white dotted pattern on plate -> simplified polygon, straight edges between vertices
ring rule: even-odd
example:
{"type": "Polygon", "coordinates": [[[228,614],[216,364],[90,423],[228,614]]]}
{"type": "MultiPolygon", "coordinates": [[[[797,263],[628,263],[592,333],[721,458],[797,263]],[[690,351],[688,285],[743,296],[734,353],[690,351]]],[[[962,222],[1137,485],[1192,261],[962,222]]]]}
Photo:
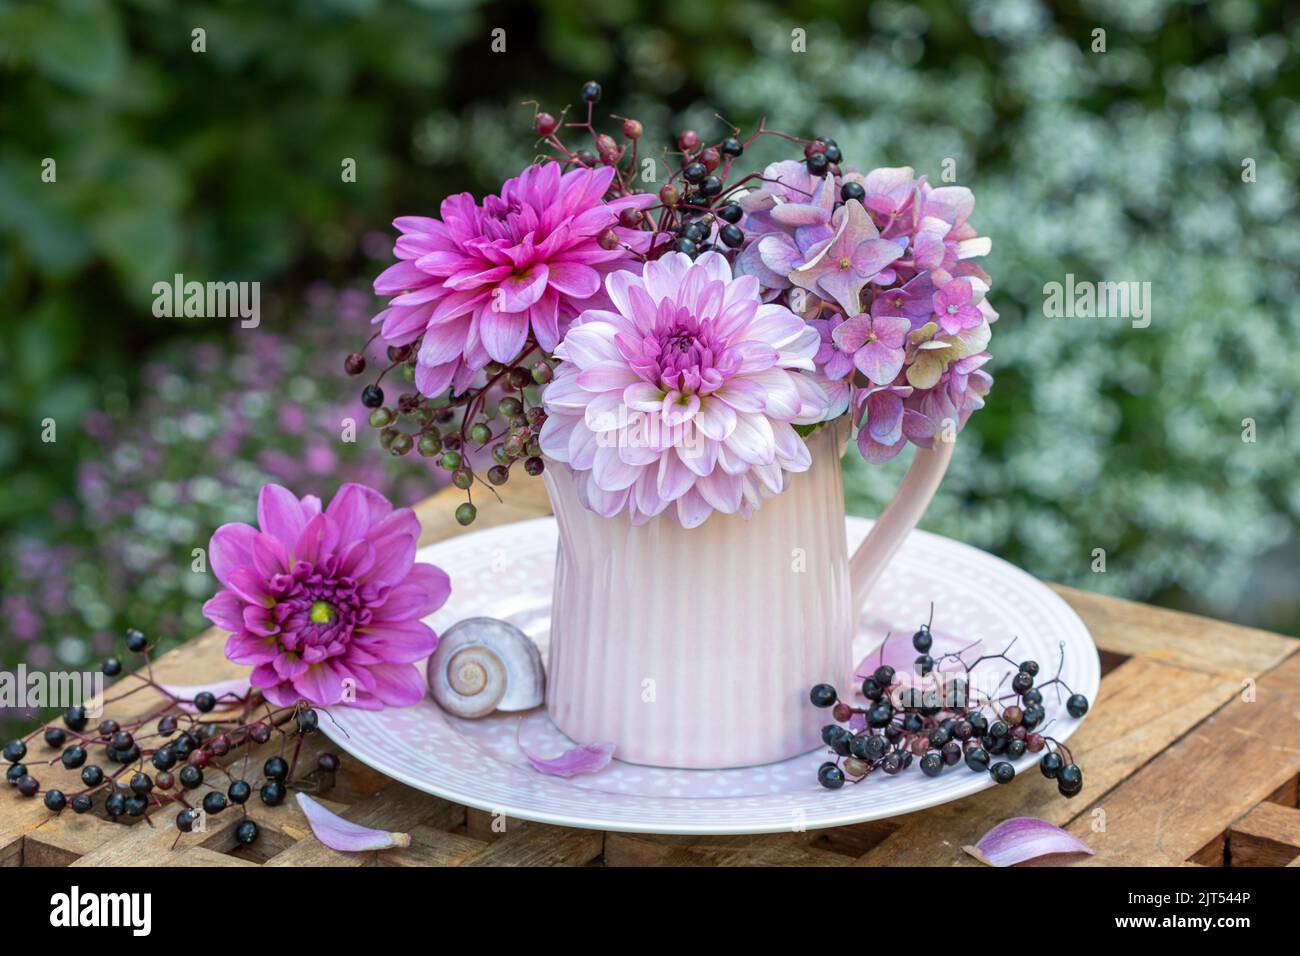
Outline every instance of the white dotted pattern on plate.
{"type": "MultiPolygon", "coordinates": [[[[994,784],[990,777],[956,765],[932,780],[913,768],[895,777],[877,776],[832,792],[816,783],[816,769],[827,756],[822,749],[775,764],[717,771],[656,768],[614,761],[602,771],[567,779],[537,773],[520,753],[519,742],[539,756],[555,756],[572,744],[552,725],[544,710],[472,720],[449,717],[428,698],[417,706],[373,712],[336,707],[320,726],[343,750],[382,773],[422,791],[508,817],[572,826],[647,833],[714,834],[776,832],[841,825],[900,815],[969,795],[994,784]]],[[[908,638],[936,603],[936,631],[960,636],[962,645],[981,639],[985,651],[999,651],[1016,635],[1013,658],[1039,660],[1043,679],[1053,674],[1064,643],[1063,681],[1093,701],[1101,679],[1098,655],[1085,625],[1061,598],[1028,574],[989,554],[937,535],[916,531],[909,537],[879,583],[854,641],[857,660],[879,645],[887,631],[908,638]]],[[[553,518],[541,518],[472,533],[422,549],[417,559],[439,565],[452,576],[452,598],[428,623],[440,631],[471,615],[507,618],[533,637],[546,657],[556,528],[553,518]]],[[[1080,723],[1053,705],[1052,737],[1064,741],[1080,723]]],[[[855,547],[871,527],[870,520],[847,518],[849,545],[855,547]]],[[[1028,754],[1015,763],[1021,774],[1037,761],[1028,754]]]]}

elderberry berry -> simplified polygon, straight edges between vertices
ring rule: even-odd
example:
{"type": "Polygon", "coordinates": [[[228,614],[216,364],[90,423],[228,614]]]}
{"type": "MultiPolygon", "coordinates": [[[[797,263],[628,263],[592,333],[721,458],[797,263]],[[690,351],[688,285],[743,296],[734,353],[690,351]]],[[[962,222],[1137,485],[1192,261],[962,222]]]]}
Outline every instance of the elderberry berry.
{"type": "Polygon", "coordinates": [[[874,671],[872,676],[881,687],[886,688],[892,686],[896,672],[893,667],[886,665],[881,665],[874,671]]]}
{"type": "Polygon", "coordinates": [[[842,185],[840,192],[840,196],[842,201],[856,200],[862,202],[866,195],[864,187],[860,184],[855,182],[847,182],[842,185]]]}
{"type": "Polygon", "coordinates": [[[260,797],[264,804],[271,806],[276,806],[282,803],[286,795],[286,789],[283,783],[278,780],[270,780],[264,784],[260,791],[260,797]]]}
{"type": "Polygon", "coordinates": [[[89,811],[93,805],[93,800],[89,794],[78,794],[71,798],[70,804],[74,812],[78,814],[82,814],[89,811]]]}
{"type": "Polygon", "coordinates": [[[114,792],[106,799],[104,804],[106,813],[112,818],[116,818],[122,815],[126,812],[126,798],[120,793],[114,792]]]}
{"type": "Polygon", "coordinates": [[[721,142],[719,148],[723,154],[734,157],[742,155],[744,148],[743,144],[737,137],[728,137],[721,142]]]}
{"type": "Polygon", "coordinates": [[[892,705],[887,701],[881,701],[869,710],[866,716],[867,726],[877,729],[885,728],[891,724],[893,713],[892,705]]]}
{"type": "Polygon", "coordinates": [[[202,785],[203,781],[203,772],[199,767],[188,765],[181,769],[179,776],[180,783],[185,790],[194,789],[202,785]]]}
{"type": "Polygon", "coordinates": [[[275,756],[268,759],[265,763],[263,769],[264,775],[269,779],[283,782],[287,777],[289,770],[287,762],[281,757],[275,756]]]}
{"type": "Polygon", "coordinates": [[[109,657],[104,660],[101,665],[101,670],[104,675],[108,677],[116,676],[122,672],[122,664],[117,658],[109,657]]]}
{"type": "Polygon", "coordinates": [[[27,775],[28,771],[26,765],[20,763],[16,763],[9,766],[6,772],[6,780],[11,786],[17,784],[18,780],[27,775]]]}
{"type": "Polygon", "coordinates": [[[60,758],[62,765],[67,769],[76,769],[82,766],[85,762],[88,756],[85,748],[78,744],[74,744],[63,751],[60,758]]]}
{"type": "Polygon", "coordinates": [[[933,639],[928,625],[923,625],[913,635],[912,642],[914,649],[921,654],[927,654],[931,648],[933,643],[933,639]]]}
{"type": "Polygon", "coordinates": [[[256,841],[260,833],[258,825],[253,820],[244,820],[236,827],[235,834],[236,839],[239,844],[246,846],[250,845],[256,841]]]}
{"type": "Polygon", "coordinates": [[[46,808],[56,813],[61,811],[67,806],[67,800],[66,796],[62,791],[55,789],[51,789],[46,792],[44,798],[44,804],[46,808]]]}
{"type": "Polygon", "coordinates": [[[54,727],[49,727],[44,731],[43,738],[46,745],[52,748],[59,748],[63,746],[66,741],[66,734],[62,728],[54,727]]]}
{"type": "Polygon", "coordinates": [[[1015,778],[1015,769],[1013,765],[1005,761],[1001,761],[992,765],[990,772],[994,779],[999,784],[1008,784],[1015,778]]]}
{"type": "Polygon", "coordinates": [[[850,744],[853,736],[850,731],[837,724],[829,724],[822,728],[822,738],[825,744],[841,756],[848,756],[850,752],[850,744]]]}
{"type": "Polygon", "coordinates": [[[717,211],[718,218],[727,223],[732,224],[738,224],[742,219],[744,214],[740,205],[733,202],[722,205],[717,211]]]}
{"type": "Polygon", "coordinates": [[[233,781],[228,789],[227,795],[231,803],[241,805],[247,802],[251,794],[251,786],[244,780],[233,781]]]}
{"type": "Polygon", "coordinates": [[[204,811],[210,815],[215,815],[223,811],[228,806],[226,797],[218,791],[211,791],[203,797],[202,804],[204,811]]]}
{"type": "Polygon", "coordinates": [[[826,762],[821,765],[818,772],[818,782],[827,789],[838,789],[844,785],[844,773],[834,762],[826,762]]]}
{"type": "Polygon", "coordinates": [[[199,817],[199,811],[187,808],[179,812],[176,817],[175,821],[177,829],[183,833],[187,833],[192,832],[193,828],[199,817]]]}
{"type": "Polygon", "coordinates": [[[27,753],[27,746],[22,740],[13,740],[6,744],[3,750],[3,756],[4,760],[10,763],[18,763],[23,760],[27,753]]]}
{"type": "Polygon", "coordinates": [[[820,708],[825,708],[833,706],[837,701],[837,693],[834,687],[829,684],[823,683],[814,686],[810,692],[810,699],[813,705],[820,708]]]}
{"type": "Polygon", "coordinates": [[[204,713],[212,711],[216,705],[216,699],[215,695],[208,691],[202,691],[195,695],[193,703],[196,709],[204,713]]]}
{"type": "Polygon", "coordinates": [[[1071,763],[1062,767],[1056,776],[1059,793],[1068,798],[1077,795],[1083,787],[1083,777],[1082,770],[1075,764],[1071,763]]]}
{"type": "Polygon", "coordinates": [[[944,766],[944,761],[940,753],[931,750],[921,757],[919,766],[922,772],[929,777],[936,777],[940,775],[944,766]]]}
{"type": "Polygon", "coordinates": [[[88,722],[88,716],[83,706],[75,705],[66,710],[63,716],[64,723],[71,730],[75,732],[80,732],[85,728],[88,722]]]}
{"type": "Polygon", "coordinates": [[[719,237],[723,243],[730,248],[738,248],[743,244],[745,236],[742,230],[738,227],[734,225],[728,224],[720,230],[719,237]]]}
{"type": "Polygon", "coordinates": [[[152,756],[151,760],[155,768],[161,771],[166,771],[174,767],[177,762],[177,755],[170,745],[158,749],[152,756]]]}
{"type": "Polygon", "coordinates": [[[89,765],[82,769],[80,776],[83,785],[92,788],[99,786],[103,781],[105,776],[102,768],[97,765],[89,765]]]}
{"type": "Polygon", "coordinates": [[[1085,695],[1076,693],[1071,695],[1066,702],[1066,708],[1068,713],[1075,718],[1080,718],[1088,712],[1089,706],[1089,701],[1085,695]]]}
{"type": "Polygon", "coordinates": [[[134,794],[144,796],[153,790],[153,781],[146,773],[138,772],[133,775],[128,785],[134,794]]]}
{"type": "Polygon", "coordinates": [[[126,631],[126,643],[127,649],[134,653],[140,653],[144,651],[148,645],[146,636],[137,629],[131,628],[126,631]]]}
{"type": "Polygon", "coordinates": [[[973,771],[984,771],[988,769],[990,760],[989,753],[982,747],[977,746],[966,750],[964,757],[966,765],[973,771]]]}
{"type": "Polygon", "coordinates": [[[1044,777],[1051,779],[1056,778],[1064,765],[1063,759],[1058,752],[1049,752],[1043,757],[1039,763],[1039,768],[1044,777]]]}

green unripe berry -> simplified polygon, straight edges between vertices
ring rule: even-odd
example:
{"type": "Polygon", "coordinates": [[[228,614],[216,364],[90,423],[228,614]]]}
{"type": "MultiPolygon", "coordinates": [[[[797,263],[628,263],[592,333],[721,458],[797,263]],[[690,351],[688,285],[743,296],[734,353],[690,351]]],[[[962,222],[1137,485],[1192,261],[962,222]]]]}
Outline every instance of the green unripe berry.
{"type": "Polygon", "coordinates": [[[531,372],[531,376],[534,382],[538,384],[547,384],[553,379],[553,370],[549,364],[544,361],[539,361],[532,366],[531,372]]]}
{"type": "Polygon", "coordinates": [[[503,484],[508,480],[509,474],[509,469],[503,465],[498,464],[491,467],[487,473],[487,477],[490,483],[494,485],[499,485],[503,484]]]}
{"type": "Polygon", "coordinates": [[[426,458],[431,458],[437,456],[441,450],[441,438],[435,434],[424,433],[420,437],[417,446],[419,455],[426,458]]]}
{"type": "Polygon", "coordinates": [[[409,453],[412,449],[414,445],[414,441],[410,435],[403,433],[399,433],[392,441],[389,447],[389,451],[395,456],[403,456],[409,453]]]}
{"type": "Polygon", "coordinates": [[[390,426],[384,428],[380,433],[380,444],[384,449],[391,450],[392,445],[398,436],[402,434],[399,429],[390,426]]]}
{"type": "Polygon", "coordinates": [[[371,427],[378,428],[382,428],[392,423],[396,416],[392,409],[385,406],[373,410],[370,414],[368,420],[371,427]]]}
{"type": "Polygon", "coordinates": [[[531,383],[532,376],[529,370],[522,367],[516,367],[511,369],[508,378],[509,384],[516,389],[522,389],[531,383]]]}
{"type": "Polygon", "coordinates": [[[468,433],[470,440],[479,445],[485,444],[492,439],[491,429],[485,423],[479,422],[471,426],[468,433]]]}
{"type": "Polygon", "coordinates": [[[524,453],[531,457],[538,457],[542,454],[539,442],[535,439],[530,439],[525,444],[524,453]]]}
{"type": "Polygon", "coordinates": [[[503,371],[504,367],[500,362],[490,361],[485,367],[486,374],[490,377],[494,377],[503,371]]]}
{"type": "Polygon", "coordinates": [[[493,460],[500,464],[507,464],[510,459],[510,455],[506,451],[504,443],[499,443],[494,445],[491,452],[493,460]]]}
{"type": "Polygon", "coordinates": [[[455,517],[458,523],[463,526],[467,526],[472,523],[475,519],[477,511],[476,507],[470,502],[466,502],[458,506],[455,512],[455,517]]]}
{"type": "Polygon", "coordinates": [[[440,466],[449,471],[454,471],[460,467],[462,462],[462,457],[460,453],[455,451],[447,451],[442,456],[440,460],[440,466]]]}
{"type": "Polygon", "coordinates": [[[499,404],[499,409],[502,414],[508,417],[521,414],[523,410],[523,405],[517,398],[511,397],[506,397],[501,400],[499,404]]]}
{"type": "Polygon", "coordinates": [[[452,480],[453,484],[458,488],[465,490],[469,489],[473,485],[474,477],[472,471],[463,468],[457,470],[453,473],[452,480]]]}

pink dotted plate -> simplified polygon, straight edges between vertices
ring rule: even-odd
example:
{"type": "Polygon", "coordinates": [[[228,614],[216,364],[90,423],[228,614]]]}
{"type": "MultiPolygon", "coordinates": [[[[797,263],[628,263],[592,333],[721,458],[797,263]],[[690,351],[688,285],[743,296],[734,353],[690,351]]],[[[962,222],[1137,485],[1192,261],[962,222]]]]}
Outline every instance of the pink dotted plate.
{"type": "MultiPolygon", "coordinates": [[[[818,785],[815,772],[828,755],[824,749],[765,766],[723,770],[674,770],[613,762],[603,770],[566,779],[535,772],[520,751],[520,741],[534,756],[553,757],[572,746],[540,708],[522,715],[499,714],[474,721],[450,717],[428,697],[417,706],[373,712],[335,707],[320,726],[340,747],[365,764],[415,789],[504,816],[566,826],[648,833],[691,834],[761,833],[843,825],[895,816],[964,797],[995,784],[987,773],[972,773],[961,764],[929,779],[915,765],[895,777],[875,773],[863,783],[832,791],[818,785]]],[[[1061,598],[1033,577],[992,555],[934,534],[914,530],[877,585],[854,642],[859,661],[881,643],[887,630],[906,639],[927,616],[932,599],[939,608],[934,630],[960,636],[963,644],[981,640],[987,653],[999,651],[1018,634],[1012,657],[1040,661],[1040,681],[1054,674],[1064,644],[1063,681],[1093,701],[1101,681],[1097,650],[1083,622],[1061,598]]],[[[552,560],[558,536],[553,518],[541,518],[472,533],[422,549],[418,557],[448,570],[454,587],[449,602],[428,621],[440,632],[465,617],[484,615],[507,619],[529,634],[547,657],[552,560]]],[[[1047,690],[1052,737],[1064,741],[1078,727],[1047,690]]],[[[872,522],[852,516],[846,520],[850,550],[866,535],[872,522]]],[[[1040,755],[1027,754],[1014,763],[1020,775],[1033,766],[1040,755]]],[[[1044,785],[1016,780],[1011,786],[1044,785]]]]}

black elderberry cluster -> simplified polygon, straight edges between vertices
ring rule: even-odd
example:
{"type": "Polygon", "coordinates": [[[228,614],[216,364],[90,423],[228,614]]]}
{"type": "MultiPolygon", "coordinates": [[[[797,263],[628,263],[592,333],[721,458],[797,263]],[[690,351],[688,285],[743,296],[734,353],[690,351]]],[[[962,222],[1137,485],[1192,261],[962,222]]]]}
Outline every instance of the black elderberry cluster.
{"type": "MultiPolygon", "coordinates": [[[[1059,675],[1036,687],[1040,666],[1034,659],[1020,662],[1011,676],[1009,693],[982,698],[971,688],[970,673],[984,660],[1001,659],[1016,664],[1005,652],[980,657],[967,666],[957,654],[947,655],[961,664],[961,671],[931,679],[920,687],[900,682],[894,668],[883,664],[863,680],[861,690],[868,704],[857,708],[841,700],[834,686],[819,683],[810,690],[812,705],[831,709],[835,721],[822,728],[822,739],[836,757],[821,764],[817,780],[827,789],[838,789],[847,782],[858,783],[877,771],[891,776],[908,769],[915,760],[926,777],[939,777],[945,769],[962,763],[973,772],[990,774],[998,784],[1010,783],[1016,776],[1015,759],[1047,750],[1038,764],[1044,776],[1056,780],[1059,793],[1068,798],[1080,793],[1084,778],[1068,747],[1043,732],[1049,722],[1042,688],[1065,686],[1059,675]],[[863,727],[856,731],[843,725],[853,722],[863,727]]],[[[932,674],[937,664],[930,654],[934,639],[928,622],[913,634],[916,672],[924,678],[932,674]]],[[[1070,691],[1064,707],[1072,717],[1080,717],[1088,711],[1087,697],[1070,691]]]]}
{"type": "MultiPolygon", "coordinates": [[[[143,717],[123,722],[107,717],[92,729],[84,706],[70,706],[62,716],[63,727],[50,726],[3,746],[7,781],[23,797],[43,796],[44,805],[55,814],[70,808],[76,815],[94,812],[105,820],[126,822],[151,815],[167,806],[180,806],[174,825],[182,833],[191,832],[200,818],[194,792],[205,785],[210,788],[197,803],[207,815],[217,815],[233,805],[242,808],[252,796],[252,786],[227,769],[251,747],[267,743],[277,731],[293,748],[290,761],[279,755],[266,760],[258,797],[269,807],[284,802],[302,737],[319,729],[319,714],[303,702],[291,707],[269,708],[250,697],[230,720],[202,719],[217,708],[218,699],[206,690],[185,701],[171,697],[151,676],[133,675],[165,696],[167,702],[143,717]],[[49,768],[58,762],[67,771],[78,771],[82,788],[71,793],[55,788],[43,789],[36,776],[39,761],[49,768]],[[51,755],[35,757],[28,750],[39,735],[51,755]],[[198,715],[184,712],[180,704],[191,705],[198,715]],[[205,777],[205,772],[218,780],[217,785],[205,777]],[[102,754],[101,762],[91,761],[95,754],[102,754]]],[[[321,753],[315,770],[294,786],[328,783],[341,764],[333,753],[321,753]]],[[[245,817],[235,829],[235,838],[245,846],[257,841],[260,832],[257,823],[245,817]]],[[[126,635],[126,648],[148,660],[149,642],[141,632],[132,628],[126,635]]],[[[110,657],[101,664],[102,673],[111,677],[123,672],[120,660],[110,657]]]]}

